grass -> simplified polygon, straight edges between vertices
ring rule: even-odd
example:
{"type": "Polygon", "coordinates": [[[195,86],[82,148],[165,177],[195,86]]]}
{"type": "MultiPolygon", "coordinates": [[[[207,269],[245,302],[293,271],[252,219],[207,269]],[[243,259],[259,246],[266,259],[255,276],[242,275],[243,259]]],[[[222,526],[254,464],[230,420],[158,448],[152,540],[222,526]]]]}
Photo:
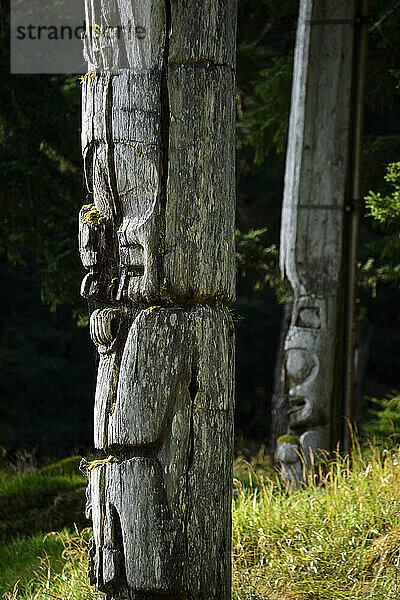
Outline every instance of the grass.
{"type": "Polygon", "coordinates": [[[251,490],[238,481],[233,517],[234,600],[240,600],[322,600],[359,599],[387,600],[400,598],[400,578],[398,573],[400,560],[400,451],[382,452],[372,448],[367,459],[363,459],[360,450],[356,446],[354,459],[338,457],[328,465],[321,465],[311,473],[308,486],[291,492],[280,488],[268,477],[256,477],[251,490]]]}
{"type": "Polygon", "coordinates": [[[47,557],[51,557],[53,575],[56,572],[61,572],[64,565],[62,558],[63,545],[59,537],[51,536],[46,537],[42,533],[31,536],[22,538],[18,538],[6,544],[0,545],[0,597],[7,591],[13,590],[17,581],[21,583],[21,587],[27,586],[31,580],[40,569],[47,557]]]}
{"type": "Polygon", "coordinates": [[[83,517],[84,499],[83,491],[87,482],[78,469],[80,457],[71,457],[47,467],[34,471],[18,474],[12,477],[2,477],[0,481],[0,542],[5,542],[21,535],[25,536],[54,529],[60,529],[75,522],[83,527],[89,523],[83,517]]]}
{"type": "Polygon", "coordinates": [[[35,471],[31,466],[27,472],[10,474],[2,470],[0,480],[0,598],[6,592],[12,590],[17,580],[21,582],[21,588],[25,587],[45,561],[51,556],[52,572],[61,572],[64,564],[62,557],[63,548],[62,537],[44,535],[49,531],[55,529],[60,530],[67,526],[71,528],[75,522],[82,528],[89,524],[83,513],[85,501],[84,492],[87,480],[78,471],[80,457],[74,456],[35,471]]]}
{"type": "MultiPolygon", "coordinates": [[[[308,486],[294,491],[287,490],[278,484],[261,453],[250,465],[243,460],[237,460],[235,467],[235,490],[233,506],[233,600],[369,600],[400,599],[400,449],[385,452],[373,447],[364,457],[356,447],[352,459],[339,457],[329,463],[318,465],[310,475],[308,486]]],[[[85,574],[88,530],[81,534],[65,530],[61,534],[50,536],[40,547],[40,540],[31,538],[31,550],[42,554],[41,566],[32,570],[33,581],[25,588],[22,583],[13,590],[11,579],[5,599],[10,600],[48,600],[54,598],[77,600],[101,598],[88,586],[85,574]],[[42,553],[45,548],[49,557],[42,553]]],[[[13,549],[20,547],[16,541],[8,545],[9,561],[13,560],[13,549]]],[[[3,576],[1,560],[8,557],[0,552],[0,580],[3,576]]],[[[19,578],[15,570],[15,580],[19,578]]]]}
{"type": "MultiPolygon", "coordinates": [[[[51,533],[42,538],[42,544],[46,551],[42,553],[31,573],[29,580],[23,583],[18,581],[2,596],[6,600],[11,600],[23,598],[33,600],[87,600],[102,599],[102,594],[96,592],[88,583],[86,575],[86,560],[88,540],[91,532],[88,528],[80,533],[76,530],[72,532],[65,529],[59,533],[51,533]],[[50,554],[52,548],[54,553],[50,554]]],[[[29,541],[29,552],[33,549],[31,544],[34,541],[32,537],[29,541]]]]}

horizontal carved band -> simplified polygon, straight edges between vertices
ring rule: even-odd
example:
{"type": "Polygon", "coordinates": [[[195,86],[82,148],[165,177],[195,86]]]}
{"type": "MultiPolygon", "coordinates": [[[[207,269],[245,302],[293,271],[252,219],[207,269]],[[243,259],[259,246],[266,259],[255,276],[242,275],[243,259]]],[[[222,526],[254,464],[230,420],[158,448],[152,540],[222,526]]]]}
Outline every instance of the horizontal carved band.
{"type": "Polygon", "coordinates": [[[296,203],[291,204],[285,203],[285,209],[290,208],[295,211],[296,210],[337,210],[342,211],[345,209],[345,205],[341,204],[342,205],[330,204],[294,204],[296,203]]]}
{"type": "Polygon", "coordinates": [[[309,20],[305,21],[306,25],[368,25],[371,21],[370,16],[362,16],[352,19],[321,19],[309,20]]]}

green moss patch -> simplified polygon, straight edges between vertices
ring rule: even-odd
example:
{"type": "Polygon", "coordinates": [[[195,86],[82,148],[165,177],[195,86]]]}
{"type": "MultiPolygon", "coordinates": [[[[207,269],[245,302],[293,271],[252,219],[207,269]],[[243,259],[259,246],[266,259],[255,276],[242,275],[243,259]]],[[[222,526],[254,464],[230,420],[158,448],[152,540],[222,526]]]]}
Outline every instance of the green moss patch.
{"type": "Polygon", "coordinates": [[[0,482],[0,541],[3,542],[19,536],[27,536],[44,531],[59,530],[66,526],[72,527],[74,523],[79,527],[85,527],[89,524],[84,515],[86,479],[76,470],[81,457],[71,457],[42,469],[8,478],[0,482]]]}
{"type": "Polygon", "coordinates": [[[289,443],[295,445],[299,445],[300,441],[299,437],[294,435],[282,435],[284,436],[280,436],[277,440],[277,444],[285,443],[289,443]]]}

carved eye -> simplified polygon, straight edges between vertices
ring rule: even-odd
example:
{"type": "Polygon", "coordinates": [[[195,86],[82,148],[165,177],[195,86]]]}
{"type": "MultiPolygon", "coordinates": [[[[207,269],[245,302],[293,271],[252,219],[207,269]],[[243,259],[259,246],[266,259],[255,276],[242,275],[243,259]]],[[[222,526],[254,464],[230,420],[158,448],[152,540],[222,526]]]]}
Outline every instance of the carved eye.
{"type": "Polygon", "coordinates": [[[319,312],[319,308],[315,307],[316,308],[304,308],[300,310],[297,319],[296,326],[301,327],[317,329],[321,328],[321,321],[319,312]]]}
{"type": "Polygon", "coordinates": [[[307,350],[295,348],[296,349],[291,349],[287,352],[286,369],[287,374],[293,382],[295,384],[299,384],[306,380],[315,364],[311,354],[307,350]]]}

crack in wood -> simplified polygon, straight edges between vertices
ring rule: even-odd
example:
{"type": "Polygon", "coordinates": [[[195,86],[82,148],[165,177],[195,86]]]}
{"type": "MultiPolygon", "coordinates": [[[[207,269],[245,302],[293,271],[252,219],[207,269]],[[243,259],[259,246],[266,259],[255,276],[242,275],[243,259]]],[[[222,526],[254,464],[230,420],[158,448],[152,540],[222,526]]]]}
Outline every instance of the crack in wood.
{"type": "MultiPolygon", "coordinates": [[[[199,389],[197,378],[198,373],[197,364],[197,356],[193,355],[192,357],[191,376],[188,388],[190,400],[190,405],[189,428],[185,477],[185,493],[186,499],[184,507],[184,528],[185,550],[186,559],[185,563],[188,570],[190,568],[189,553],[189,520],[191,511],[192,491],[191,493],[190,472],[193,466],[194,452],[194,419],[195,399],[199,389]]],[[[189,574],[187,571],[186,576],[186,580],[189,581],[189,574]]]]}
{"type": "Polygon", "coordinates": [[[226,63],[217,62],[212,60],[202,59],[194,59],[188,60],[177,61],[173,63],[169,63],[168,66],[169,69],[203,69],[213,71],[220,69],[226,70],[235,73],[235,69],[230,65],[226,63]]]}
{"type": "Polygon", "coordinates": [[[104,121],[106,140],[106,149],[108,169],[107,170],[109,188],[112,200],[112,210],[114,229],[116,231],[120,224],[121,220],[119,195],[117,183],[114,151],[113,128],[113,74],[107,74],[106,91],[104,101],[104,121]]]}
{"type": "Polygon", "coordinates": [[[195,402],[197,394],[199,390],[199,384],[197,379],[197,375],[198,371],[196,367],[192,365],[191,379],[188,387],[190,398],[190,407],[191,407],[189,431],[189,447],[187,463],[187,479],[193,464],[194,452],[194,418],[195,402]]]}
{"type": "Polygon", "coordinates": [[[88,144],[83,153],[84,164],[84,168],[85,180],[88,194],[91,196],[93,193],[93,165],[94,147],[94,143],[92,139],[88,144]]]}
{"type": "Polygon", "coordinates": [[[161,280],[163,280],[165,246],[166,230],[166,216],[168,192],[169,147],[170,127],[170,111],[168,83],[169,38],[171,27],[171,5],[170,0],[165,0],[165,34],[163,58],[161,71],[160,100],[161,147],[161,156],[160,160],[161,164],[160,197],[160,225],[158,254],[160,268],[159,271],[161,280]]]}
{"type": "MultiPolygon", "coordinates": [[[[99,526],[99,538],[103,544],[104,534],[104,526],[105,516],[104,512],[105,498],[105,465],[100,467],[99,486],[100,513],[99,526]]],[[[105,591],[103,583],[103,555],[102,546],[96,548],[95,560],[94,562],[97,587],[100,591],[105,591]]]]}

